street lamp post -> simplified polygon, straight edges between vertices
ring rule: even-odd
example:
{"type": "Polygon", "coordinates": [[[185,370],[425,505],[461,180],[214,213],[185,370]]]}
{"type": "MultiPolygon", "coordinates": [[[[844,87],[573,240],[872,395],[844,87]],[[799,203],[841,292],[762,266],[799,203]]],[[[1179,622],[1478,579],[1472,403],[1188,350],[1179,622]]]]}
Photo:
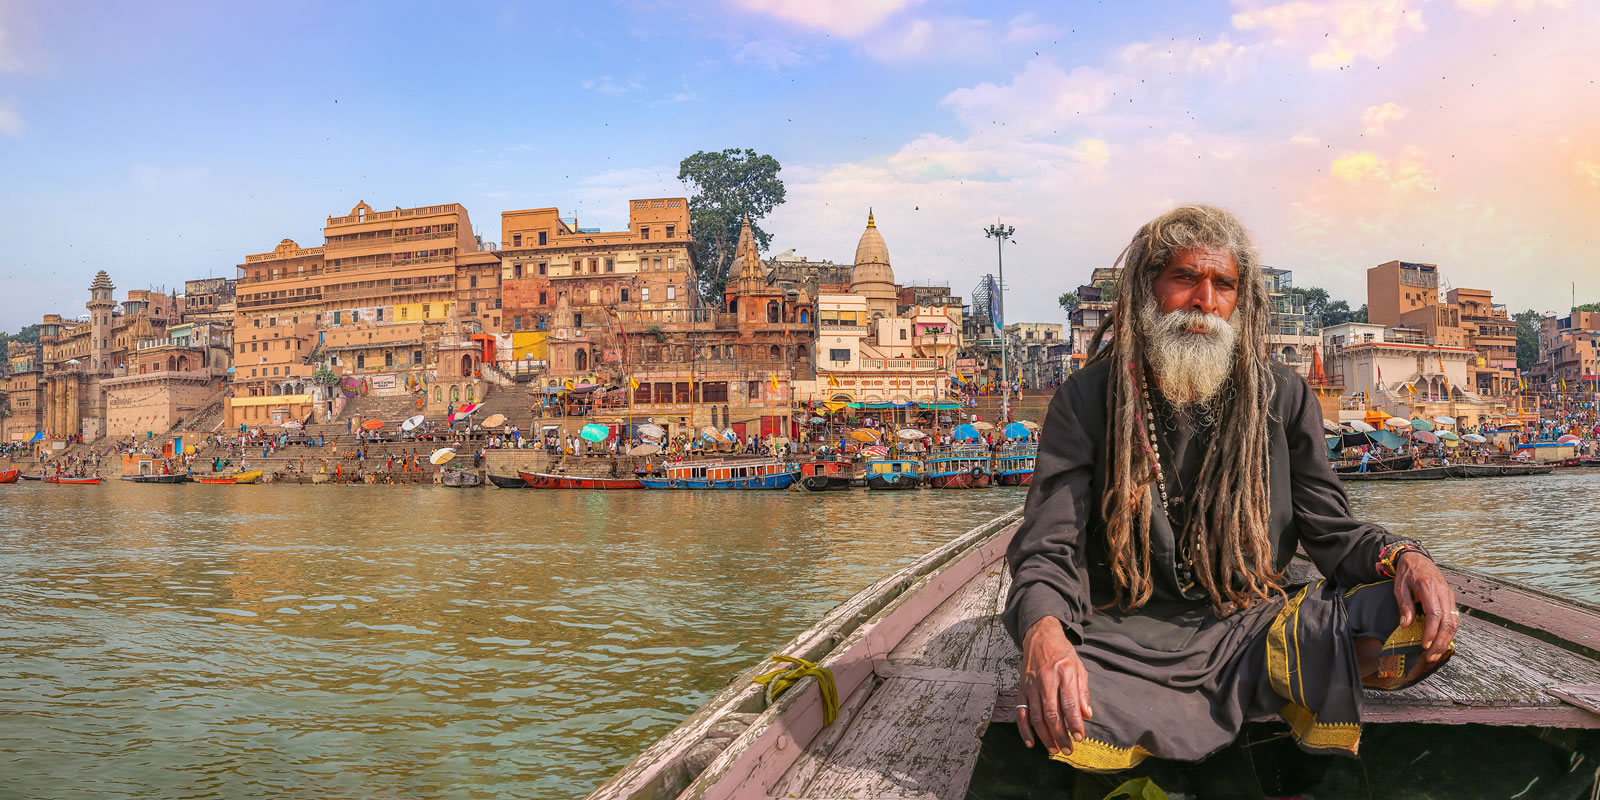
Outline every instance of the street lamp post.
{"type": "Polygon", "coordinates": [[[1009,398],[1010,388],[1004,315],[1003,245],[1008,240],[1014,235],[1015,227],[1001,224],[997,220],[996,224],[984,228],[986,237],[996,239],[997,251],[999,310],[999,332],[1002,354],[1002,416],[1001,425],[1009,421],[1009,398]]]}

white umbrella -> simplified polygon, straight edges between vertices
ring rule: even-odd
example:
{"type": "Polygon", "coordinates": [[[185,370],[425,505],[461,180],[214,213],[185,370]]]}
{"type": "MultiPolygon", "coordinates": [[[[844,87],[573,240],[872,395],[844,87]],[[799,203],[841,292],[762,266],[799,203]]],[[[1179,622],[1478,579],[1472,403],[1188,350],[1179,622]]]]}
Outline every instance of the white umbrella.
{"type": "Polygon", "coordinates": [[[297,429],[301,427],[301,423],[295,420],[290,420],[282,423],[281,427],[288,429],[297,429]]]}
{"type": "Polygon", "coordinates": [[[1452,418],[1447,416],[1439,416],[1432,419],[1432,421],[1440,425],[1455,425],[1457,421],[1452,418]]]}
{"type": "Polygon", "coordinates": [[[983,432],[991,430],[995,427],[992,424],[982,421],[978,422],[972,423],[972,427],[979,432],[983,432]]]}
{"type": "Polygon", "coordinates": [[[1384,422],[1384,426],[1398,429],[1402,429],[1411,427],[1409,419],[1391,416],[1384,422]]]}
{"type": "Polygon", "coordinates": [[[1026,420],[1022,420],[1018,422],[1025,428],[1030,431],[1039,430],[1040,425],[1031,421],[1026,420]]]}
{"type": "Polygon", "coordinates": [[[1337,434],[1341,432],[1341,429],[1339,425],[1331,421],[1324,418],[1322,422],[1325,432],[1332,434],[1337,434]]]}
{"type": "Polygon", "coordinates": [[[456,455],[456,451],[451,448],[441,448],[434,451],[429,458],[430,463],[437,465],[441,465],[453,459],[456,455]]]}
{"type": "Polygon", "coordinates": [[[424,419],[424,415],[416,415],[405,420],[401,425],[401,429],[408,432],[415,429],[423,423],[424,419]]]}
{"type": "Polygon", "coordinates": [[[1485,443],[1487,440],[1481,435],[1473,433],[1469,433],[1462,436],[1462,438],[1468,441],[1476,443],[1485,443]]]}
{"type": "Polygon", "coordinates": [[[898,438],[909,441],[913,441],[922,439],[926,437],[925,433],[919,430],[913,429],[902,429],[897,432],[898,438]]]}
{"type": "Polygon", "coordinates": [[[1361,420],[1353,420],[1347,423],[1352,429],[1358,432],[1373,432],[1377,429],[1371,425],[1361,420]]]}
{"type": "Polygon", "coordinates": [[[501,426],[506,422],[506,417],[502,414],[493,414],[481,423],[483,427],[489,428],[501,426]]]}
{"type": "Polygon", "coordinates": [[[629,456],[646,456],[655,454],[661,451],[660,445],[651,443],[647,443],[634,446],[629,451],[629,456]]]}
{"type": "Polygon", "coordinates": [[[637,429],[640,435],[652,438],[663,438],[666,432],[664,429],[654,424],[641,424],[637,429]]]}

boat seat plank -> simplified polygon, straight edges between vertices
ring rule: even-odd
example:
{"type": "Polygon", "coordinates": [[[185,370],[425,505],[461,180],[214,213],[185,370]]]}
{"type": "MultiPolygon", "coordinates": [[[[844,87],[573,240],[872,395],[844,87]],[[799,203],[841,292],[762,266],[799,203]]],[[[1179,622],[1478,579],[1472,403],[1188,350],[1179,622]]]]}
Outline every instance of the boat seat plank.
{"type": "Polygon", "coordinates": [[[992,625],[999,583],[997,565],[989,565],[980,575],[957,589],[929,615],[917,623],[887,656],[891,663],[954,669],[962,668],[980,636],[992,625]]]}
{"type": "Polygon", "coordinates": [[[1595,714],[1600,714],[1600,684],[1588,685],[1567,685],[1551,687],[1548,691],[1553,695],[1565,702],[1595,714]]]}
{"type": "Polygon", "coordinates": [[[1365,697],[1367,704],[1450,704],[1469,707],[1554,706],[1561,702],[1546,691],[1553,685],[1600,683],[1600,665],[1580,655],[1472,616],[1463,615],[1456,637],[1456,654],[1429,679],[1413,687],[1395,692],[1367,691],[1365,697]]]}
{"type": "Polygon", "coordinates": [[[809,749],[797,759],[788,774],[809,773],[812,778],[797,790],[786,780],[779,783],[789,789],[785,796],[837,800],[852,798],[895,798],[901,800],[958,800],[966,796],[968,784],[980,750],[982,736],[989,724],[995,699],[994,684],[892,677],[879,686],[851,721],[848,729],[822,753],[809,749]]]}

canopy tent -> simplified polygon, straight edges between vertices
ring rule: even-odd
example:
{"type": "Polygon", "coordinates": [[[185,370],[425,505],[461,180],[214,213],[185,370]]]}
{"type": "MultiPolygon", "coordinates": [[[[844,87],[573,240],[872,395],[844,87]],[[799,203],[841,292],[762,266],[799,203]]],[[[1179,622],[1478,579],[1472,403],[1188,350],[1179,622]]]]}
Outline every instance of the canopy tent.
{"type": "Polygon", "coordinates": [[[1362,432],[1358,431],[1334,437],[1326,437],[1332,442],[1338,442],[1335,449],[1352,448],[1375,444],[1390,450],[1397,450],[1403,446],[1403,439],[1393,432],[1385,431],[1362,432]]]}
{"type": "Polygon", "coordinates": [[[979,431],[971,424],[961,424],[952,430],[952,438],[957,441],[975,441],[980,438],[979,431]]]}
{"type": "Polygon", "coordinates": [[[1019,422],[1014,422],[1005,426],[1002,430],[1002,434],[1008,438],[1015,439],[1026,438],[1030,435],[1030,431],[1019,422]]]}

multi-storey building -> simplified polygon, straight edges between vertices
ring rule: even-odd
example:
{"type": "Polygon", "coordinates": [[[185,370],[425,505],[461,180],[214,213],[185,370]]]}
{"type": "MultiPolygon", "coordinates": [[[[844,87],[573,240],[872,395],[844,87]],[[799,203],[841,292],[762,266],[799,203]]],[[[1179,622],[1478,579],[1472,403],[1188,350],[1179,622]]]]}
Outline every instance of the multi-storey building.
{"type": "MultiPolygon", "coordinates": [[[[604,329],[608,324],[605,309],[667,309],[700,306],[687,201],[683,197],[630,200],[628,230],[608,232],[579,226],[576,219],[562,219],[555,208],[509,211],[502,214],[501,269],[501,328],[513,331],[548,331],[552,316],[560,300],[566,299],[576,328],[604,329]]],[[[552,363],[551,368],[559,373],[584,372],[588,365],[552,363]]]]}
{"type": "Polygon", "coordinates": [[[1072,367],[1074,371],[1084,365],[1091,354],[1089,349],[1096,331],[1109,318],[1121,272],[1120,268],[1096,268],[1091,275],[1091,281],[1077,288],[1078,306],[1069,315],[1069,325],[1072,344],[1072,367]]]}
{"type": "Polygon", "coordinates": [[[140,341],[162,337],[167,327],[178,322],[179,312],[177,296],[149,290],[130,290],[121,305],[114,298],[115,287],[104,270],[98,272],[89,288],[90,298],[86,305],[89,315],[70,322],[55,314],[46,314],[39,328],[43,363],[44,415],[41,426],[48,437],[80,436],[91,441],[106,435],[108,414],[107,391],[101,383],[125,367],[140,341]]]}
{"type": "Polygon", "coordinates": [[[1597,344],[1600,340],[1600,313],[1573,311],[1564,317],[1548,316],[1542,320],[1539,338],[1539,359],[1533,371],[1532,380],[1539,391],[1561,391],[1564,384],[1569,391],[1580,388],[1588,380],[1590,387],[1600,374],[1600,366],[1596,363],[1597,344]]]}
{"type": "Polygon", "coordinates": [[[1063,324],[1057,323],[1018,322],[1006,325],[1006,339],[1008,347],[1008,366],[1020,382],[1022,388],[1037,388],[1049,386],[1065,378],[1069,370],[1072,343],[1064,335],[1063,324]]]}
{"type": "Polygon", "coordinates": [[[1458,323],[1464,330],[1465,345],[1477,351],[1479,357],[1469,364],[1469,381],[1478,394],[1488,396],[1508,396],[1519,392],[1517,354],[1516,323],[1510,319],[1505,306],[1494,304],[1490,290],[1457,288],[1447,291],[1447,303],[1458,310],[1458,323]]]}
{"type": "Polygon", "coordinates": [[[9,415],[0,420],[0,441],[9,442],[27,441],[44,428],[44,397],[43,366],[40,345],[30,342],[8,341],[7,348],[8,367],[6,397],[9,415]]]}
{"type": "Polygon", "coordinates": [[[209,278],[185,281],[184,294],[179,296],[181,317],[184,322],[217,322],[231,326],[235,309],[236,280],[228,278],[209,278]]]}
{"type": "Polygon", "coordinates": [[[191,322],[169,325],[160,336],[140,340],[126,362],[99,383],[106,397],[108,435],[116,437],[165,433],[197,411],[217,400],[227,381],[227,370],[232,363],[231,322],[191,322]]]}
{"type": "Polygon", "coordinates": [[[1368,321],[1373,324],[1392,326],[1407,324],[1402,315],[1439,306],[1439,278],[1437,266],[1432,264],[1396,261],[1381,264],[1367,270],[1368,321]]]}
{"type": "Polygon", "coordinates": [[[1289,365],[1302,375],[1309,375],[1314,360],[1315,348],[1319,346],[1321,322],[1308,313],[1302,296],[1293,291],[1292,270],[1263,267],[1270,305],[1267,332],[1267,351],[1272,360],[1289,365]]]}
{"type": "Polygon", "coordinates": [[[346,397],[361,393],[414,394],[425,401],[432,400],[424,385],[432,378],[431,350],[448,324],[476,331],[495,327],[497,301],[480,294],[494,291],[494,253],[481,251],[466,209],[457,203],[377,212],[363,201],[346,215],[326,218],[323,246],[304,248],[287,238],[272,251],[248,256],[239,267],[234,324],[235,370],[227,424],[267,425],[307,418],[314,409],[331,415],[346,397]],[[311,380],[319,366],[341,379],[336,388],[311,380]],[[463,296],[478,309],[460,312],[463,296]]]}

